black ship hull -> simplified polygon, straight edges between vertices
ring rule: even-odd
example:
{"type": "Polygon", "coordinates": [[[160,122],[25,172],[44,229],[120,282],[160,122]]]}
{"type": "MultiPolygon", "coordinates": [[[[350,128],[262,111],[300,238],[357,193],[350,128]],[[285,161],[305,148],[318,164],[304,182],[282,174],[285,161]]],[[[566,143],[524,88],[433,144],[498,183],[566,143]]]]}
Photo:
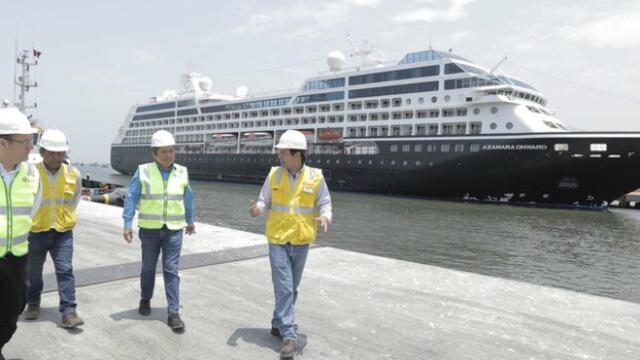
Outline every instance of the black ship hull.
{"type": "MultiPolygon", "coordinates": [[[[416,138],[368,138],[346,139],[345,144],[353,142],[368,142],[377,144],[376,154],[308,154],[307,165],[323,169],[329,188],[335,190],[407,195],[447,199],[490,201],[523,204],[600,208],[627,193],[640,188],[640,133],[558,133],[552,134],[529,134],[502,136],[444,137],[416,138]]],[[[278,165],[277,154],[211,154],[194,152],[177,155],[177,162],[188,167],[192,179],[262,184],[271,166],[278,165]]],[[[114,145],[111,152],[111,163],[114,169],[125,174],[132,174],[139,164],[153,160],[148,146],[114,145]]]]}

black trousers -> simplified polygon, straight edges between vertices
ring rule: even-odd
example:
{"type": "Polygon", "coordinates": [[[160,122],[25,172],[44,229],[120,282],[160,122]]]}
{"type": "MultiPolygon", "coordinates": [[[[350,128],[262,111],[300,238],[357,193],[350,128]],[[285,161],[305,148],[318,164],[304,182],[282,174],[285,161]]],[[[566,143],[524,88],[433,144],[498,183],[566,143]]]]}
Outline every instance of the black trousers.
{"type": "Polygon", "coordinates": [[[8,343],[17,328],[17,321],[26,304],[25,279],[26,281],[27,256],[17,257],[7,253],[4,258],[0,258],[0,353],[6,343],[8,343]]]}

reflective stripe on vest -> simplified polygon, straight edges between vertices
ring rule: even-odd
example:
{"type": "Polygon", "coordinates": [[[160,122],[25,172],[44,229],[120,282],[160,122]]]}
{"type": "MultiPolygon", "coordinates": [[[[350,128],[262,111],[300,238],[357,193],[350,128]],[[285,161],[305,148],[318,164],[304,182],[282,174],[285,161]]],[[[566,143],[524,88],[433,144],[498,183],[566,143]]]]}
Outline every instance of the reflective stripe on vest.
{"type": "Polygon", "coordinates": [[[28,243],[27,239],[31,225],[31,212],[39,186],[39,177],[34,166],[24,162],[18,165],[19,168],[10,185],[5,184],[3,177],[0,183],[0,258],[4,257],[8,252],[16,256],[25,256],[28,252],[28,243]]]}
{"type": "Polygon", "coordinates": [[[291,184],[288,175],[283,173],[287,171],[281,167],[273,167],[269,177],[271,196],[271,205],[266,227],[266,235],[269,242],[277,244],[284,244],[288,242],[294,245],[300,245],[312,243],[316,239],[317,227],[315,219],[317,215],[316,201],[323,178],[320,170],[305,166],[295,184],[291,184]]]}
{"type": "Polygon", "coordinates": [[[65,232],[73,229],[77,222],[75,211],[75,197],[79,180],[79,173],[74,168],[70,167],[66,164],[62,164],[55,177],[56,183],[52,184],[43,163],[39,163],[37,167],[42,185],[42,201],[40,207],[33,220],[33,225],[31,231],[36,232],[48,231],[54,229],[59,232],[65,232]]]}
{"type": "Polygon", "coordinates": [[[139,165],[138,169],[141,186],[140,205],[138,219],[138,224],[141,228],[152,229],[160,229],[165,225],[170,229],[175,230],[184,228],[186,225],[185,219],[184,196],[184,192],[188,184],[188,173],[186,168],[178,164],[174,164],[167,181],[164,180],[156,162],[139,165]]]}

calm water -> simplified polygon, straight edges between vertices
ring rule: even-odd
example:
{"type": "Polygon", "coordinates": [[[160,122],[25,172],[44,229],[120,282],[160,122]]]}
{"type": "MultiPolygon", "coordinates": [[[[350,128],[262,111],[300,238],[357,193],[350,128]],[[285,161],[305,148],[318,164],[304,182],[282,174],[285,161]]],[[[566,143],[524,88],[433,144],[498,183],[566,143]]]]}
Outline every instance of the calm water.
{"type": "MultiPolygon", "coordinates": [[[[338,192],[332,192],[334,217],[330,232],[319,237],[318,244],[360,252],[556,287],[640,303],[640,210],[613,209],[607,212],[530,208],[501,205],[464,203],[338,192]]],[[[260,186],[193,181],[192,186],[196,198],[197,220],[206,223],[259,233],[264,231],[264,218],[252,219],[247,213],[249,201],[257,198],[260,186]]],[[[81,168],[83,174],[89,172],[96,174],[112,171],[106,168],[81,168]]],[[[120,175],[112,177],[114,181],[124,182],[129,178],[120,175]]]]}

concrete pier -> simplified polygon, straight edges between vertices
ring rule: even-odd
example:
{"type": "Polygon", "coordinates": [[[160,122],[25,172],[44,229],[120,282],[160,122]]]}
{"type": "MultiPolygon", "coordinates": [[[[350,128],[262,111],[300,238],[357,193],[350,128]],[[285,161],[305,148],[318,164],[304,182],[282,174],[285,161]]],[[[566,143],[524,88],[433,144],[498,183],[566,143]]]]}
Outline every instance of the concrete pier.
{"type": "MultiPolygon", "coordinates": [[[[640,359],[640,305],[558,289],[323,247],[315,247],[310,251],[296,307],[299,330],[298,359],[640,359]]],[[[186,324],[185,333],[175,334],[166,326],[166,307],[161,273],[157,278],[151,317],[138,315],[140,242],[127,245],[122,238],[121,208],[83,202],[79,209],[79,224],[75,232],[75,267],[79,285],[77,291],[78,311],[86,323],[80,329],[69,331],[60,328],[57,291],[43,295],[41,317],[34,321],[20,320],[17,333],[5,348],[4,355],[9,359],[279,359],[280,341],[269,334],[273,297],[266,243],[264,236],[197,223],[197,234],[184,240],[181,277],[181,314],[186,324]]],[[[44,282],[49,290],[56,286],[49,259],[44,282]]]]}

